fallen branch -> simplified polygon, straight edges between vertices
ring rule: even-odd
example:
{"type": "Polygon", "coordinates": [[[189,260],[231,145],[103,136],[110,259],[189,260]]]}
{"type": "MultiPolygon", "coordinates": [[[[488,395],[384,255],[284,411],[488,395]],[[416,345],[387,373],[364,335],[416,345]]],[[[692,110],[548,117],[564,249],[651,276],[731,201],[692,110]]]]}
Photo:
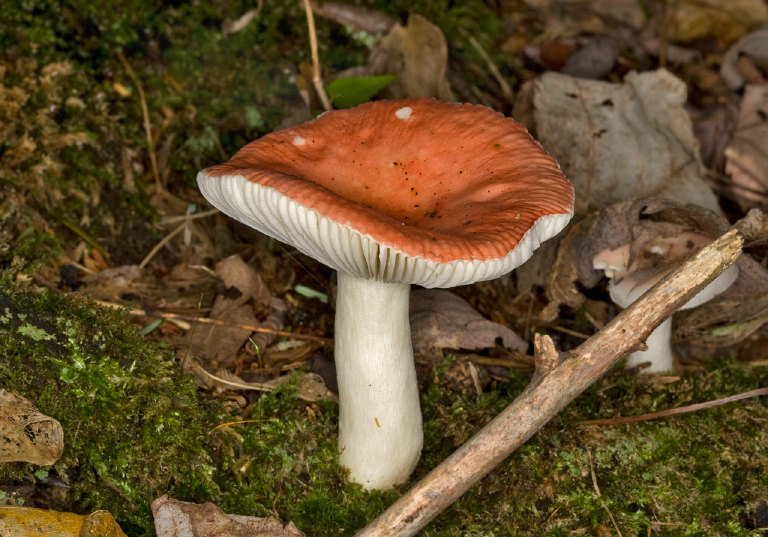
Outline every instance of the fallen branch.
{"type": "Polygon", "coordinates": [[[558,354],[550,337],[537,335],[534,342],[536,371],[531,382],[521,395],[471,439],[356,535],[360,537],[385,535],[410,536],[415,534],[472,486],[504,460],[626,354],[644,347],[643,341],[657,326],[732,264],[740,256],[743,239],[737,230],[731,230],[699,252],[662,280],[632,305],[615,318],[594,336],[572,351],[558,354]]]}

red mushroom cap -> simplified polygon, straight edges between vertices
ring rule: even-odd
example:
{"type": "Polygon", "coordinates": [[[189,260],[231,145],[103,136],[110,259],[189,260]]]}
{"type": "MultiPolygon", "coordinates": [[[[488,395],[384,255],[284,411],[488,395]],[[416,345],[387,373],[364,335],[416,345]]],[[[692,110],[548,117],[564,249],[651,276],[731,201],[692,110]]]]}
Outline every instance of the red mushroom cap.
{"type": "Polygon", "coordinates": [[[527,260],[540,243],[558,233],[572,216],[574,193],[555,160],[515,121],[480,105],[448,103],[427,99],[369,102],[356,108],[325,113],[316,120],[267,135],[243,147],[229,162],[203,170],[197,177],[202,192],[215,207],[246,224],[287,243],[337,269],[357,276],[380,280],[417,283],[429,287],[446,287],[497,277],[527,260]]]}

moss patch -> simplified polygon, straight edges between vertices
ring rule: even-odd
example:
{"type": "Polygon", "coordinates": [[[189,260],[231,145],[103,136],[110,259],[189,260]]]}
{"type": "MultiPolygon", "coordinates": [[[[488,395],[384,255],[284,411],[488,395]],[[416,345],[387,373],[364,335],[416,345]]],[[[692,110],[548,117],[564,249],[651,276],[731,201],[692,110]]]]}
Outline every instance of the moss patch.
{"type": "MultiPolygon", "coordinates": [[[[423,535],[465,535],[494,533],[501,535],[567,535],[576,530],[588,535],[613,535],[617,526],[624,535],[645,535],[647,531],[678,535],[761,535],[750,522],[761,502],[768,498],[768,409],[760,398],[679,416],[628,425],[579,426],[576,421],[641,414],[715,399],[768,385],[766,370],[754,370],[732,363],[712,362],[708,371],[695,371],[672,385],[637,384],[634,379],[603,379],[588,390],[509,459],[457,502],[456,506],[439,517],[423,535]]],[[[435,387],[428,393],[431,429],[445,432],[456,447],[477,430],[476,424],[485,422],[508,403],[510,397],[521,390],[525,379],[518,379],[515,385],[484,395],[476,401],[447,396],[435,387]]],[[[430,464],[446,456],[452,448],[434,437],[436,444],[429,447],[430,464]]]]}

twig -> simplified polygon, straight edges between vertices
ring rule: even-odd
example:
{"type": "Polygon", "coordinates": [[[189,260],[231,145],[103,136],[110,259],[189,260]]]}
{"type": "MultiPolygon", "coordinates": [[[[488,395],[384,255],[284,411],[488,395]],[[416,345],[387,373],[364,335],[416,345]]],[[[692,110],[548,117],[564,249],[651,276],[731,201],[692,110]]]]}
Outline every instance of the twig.
{"type": "Polygon", "coordinates": [[[612,513],[603,499],[600,490],[597,480],[592,457],[591,452],[588,452],[589,457],[590,469],[593,485],[596,493],[601,502],[602,506],[607,513],[611,520],[618,536],[619,537],[623,537],[621,532],[612,513]]]}
{"type": "Polygon", "coordinates": [[[577,425],[613,425],[637,422],[697,411],[753,397],[768,395],[768,388],[762,388],[724,398],[686,406],[641,415],[610,419],[588,420],[576,422],[577,425]]]}
{"type": "Polygon", "coordinates": [[[243,424],[252,423],[265,422],[272,421],[269,419],[252,419],[250,420],[241,420],[232,422],[222,423],[213,428],[210,432],[212,432],[224,427],[243,424]]]}
{"type": "Polygon", "coordinates": [[[92,248],[101,254],[105,259],[109,259],[110,255],[108,251],[91,235],[76,223],[70,220],[58,211],[54,210],[53,212],[55,217],[66,227],[76,234],[92,248]]]}
{"type": "Polygon", "coordinates": [[[616,317],[594,336],[575,349],[566,353],[558,353],[549,337],[537,335],[534,343],[537,368],[533,380],[519,397],[471,439],[356,535],[360,537],[385,535],[412,536],[531,437],[552,418],[624,356],[641,346],[643,341],[660,323],[736,261],[741,252],[743,239],[737,230],[731,230],[695,255],[657,284],[637,301],[616,317]]]}
{"type": "Polygon", "coordinates": [[[559,326],[555,324],[551,323],[541,322],[536,324],[536,328],[544,328],[549,329],[563,333],[580,339],[587,340],[592,336],[574,330],[559,326]]]}
{"type": "Polygon", "coordinates": [[[499,85],[503,95],[507,103],[514,103],[514,94],[508,82],[504,78],[496,65],[491,58],[476,39],[468,32],[462,28],[460,32],[466,36],[470,43],[476,50],[486,63],[486,64],[492,75],[499,85]]]}
{"type": "MultiPolygon", "coordinates": [[[[302,340],[314,341],[325,344],[331,343],[334,340],[324,337],[290,332],[280,331],[249,325],[187,315],[162,312],[152,311],[146,311],[142,309],[135,309],[127,312],[129,315],[149,317],[156,317],[165,319],[189,321],[204,324],[208,324],[246,329],[254,332],[272,334],[278,336],[295,339],[302,340]]],[[[96,301],[102,305],[117,308],[124,307],[121,305],[114,304],[101,301],[96,301]]]]}
{"type": "Polygon", "coordinates": [[[170,224],[175,223],[181,221],[185,222],[197,219],[203,218],[214,215],[220,212],[218,209],[212,209],[198,213],[186,215],[182,215],[167,217],[162,218],[161,223],[164,224],[170,224]]]}
{"type": "Polygon", "coordinates": [[[134,71],[123,54],[121,50],[116,50],[116,54],[119,60],[123,65],[136,88],[139,95],[143,118],[145,134],[147,139],[149,155],[154,179],[155,183],[156,191],[159,192],[163,190],[161,183],[159,170],[155,151],[150,119],[144,91],[140,82],[134,71]]]}
{"type": "Polygon", "coordinates": [[[167,244],[177,235],[187,229],[192,220],[210,216],[219,212],[218,209],[213,209],[200,213],[164,218],[161,223],[165,224],[174,223],[178,221],[182,221],[182,223],[165,236],[145,257],[139,264],[139,269],[144,269],[149,262],[157,253],[161,248],[167,244]]]}
{"type": "Polygon", "coordinates": [[[330,111],[332,108],[330,101],[324,87],[321,75],[321,69],[319,60],[318,45],[313,13],[312,8],[310,4],[310,0],[304,0],[304,5],[307,19],[310,38],[311,52],[313,67],[313,84],[325,111],[330,111]]]}
{"type": "Polygon", "coordinates": [[[189,223],[185,221],[174,229],[161,240],[145,257],[139,264],[139,268],[143,270],[149,262],[157,253],[161,248],[170,242],[171,239],[183,231],[189,223]]]}

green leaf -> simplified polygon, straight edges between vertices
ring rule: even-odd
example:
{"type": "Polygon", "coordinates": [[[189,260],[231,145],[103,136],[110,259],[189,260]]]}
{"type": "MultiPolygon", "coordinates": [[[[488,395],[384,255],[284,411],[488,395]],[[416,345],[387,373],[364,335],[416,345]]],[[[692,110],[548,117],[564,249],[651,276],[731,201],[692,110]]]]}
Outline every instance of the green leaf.
{"type": "Polygon", "coordinates": [[[316,298],[326,305],[328,302],[328,295],[320,291],[319,291],[300,284],[295,286],[294,290],[300,295],[309,298],[316,298]]]}
{"type": "Polygon", "coordinates": [[[380,75],[378,76],[352,77],[340,78],[332,81],[328,84],[327,89],[329,96],[336,108],[349,108],[367,102],[386,86],[397,78],[395,75],[380,75]]]}

